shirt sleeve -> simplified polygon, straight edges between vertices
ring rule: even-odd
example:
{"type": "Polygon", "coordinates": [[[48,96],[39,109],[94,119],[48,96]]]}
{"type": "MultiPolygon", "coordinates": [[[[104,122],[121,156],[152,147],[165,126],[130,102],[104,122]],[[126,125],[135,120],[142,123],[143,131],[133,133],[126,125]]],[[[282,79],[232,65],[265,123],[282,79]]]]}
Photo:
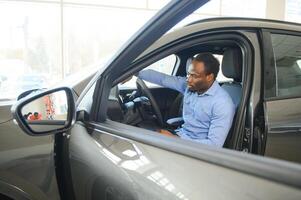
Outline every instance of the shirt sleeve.
{"type": "Polygon", "coordinates": [[[182,93],[184,93],[187,86],[186,83],[186,79],[185,77],[173,76],[167,75],[163,73],[155,71],[156,70],[147,69],[149,70],[144,70],[139,72],[138,76],[139,78],[149,82],[176,90],[182,93]]]}
{"type": "Polygon", "coordinates": [[[219,147],[223,147],[223,145],[225,141],[232,124],[233,119],[235,111],[235,107],[232,101],[228,101],[228,103],[224,103],[218,102],[213,108],[213,114],[210,125],[208,135],[206,139],[202,139],[197,142],[199,142],[203,144],[207,144],[213,146],[219,147]]]}

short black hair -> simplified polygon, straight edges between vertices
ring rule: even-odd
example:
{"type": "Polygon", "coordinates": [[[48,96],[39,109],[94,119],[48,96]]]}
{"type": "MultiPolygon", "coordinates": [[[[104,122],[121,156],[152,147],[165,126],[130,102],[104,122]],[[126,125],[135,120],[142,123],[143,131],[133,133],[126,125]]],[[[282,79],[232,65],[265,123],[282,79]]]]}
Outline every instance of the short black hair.
{"type": "Polygon", "coordinates": [[[195,61],[202,62],[204,63],[205,69],[206,74],[208,75],[212,73],[214,74],[214,78],[215,80],[219,71],[219,66],[220,64],[218,60],[210,53],[199,53],[194,59],[195,61]]]}

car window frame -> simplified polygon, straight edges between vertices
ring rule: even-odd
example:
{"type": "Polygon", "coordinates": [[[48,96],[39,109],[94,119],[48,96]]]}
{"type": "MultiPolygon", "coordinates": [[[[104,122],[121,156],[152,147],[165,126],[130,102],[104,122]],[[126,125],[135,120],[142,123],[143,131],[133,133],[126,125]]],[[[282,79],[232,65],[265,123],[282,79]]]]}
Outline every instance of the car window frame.
{"type": "MultiPolygon", "coordinates": [[[[127,74],[134,74],[142,69],[146,67],[151,63],[156,61],[168,55],[175,53],[178,50],[174,50],[175,46],[178,46],[178,48],[184,48],[182,46],[195,44],[199,45],[202,43],[208,43],[208,39],[213,39],[211,38],[234,42],[238,44],[243,46],[242,48],[249,53],[244,52],[242,56],[252,54],[251,45],[246,35],[240,31],[226,28],[222,28],[223,32],[219,30],[208,31],[207,33],[197,33],[198,36],[191,41],[190,36],[184,37],[190,41],[186,42],[183,42],[183,38],[175,44],[164,46],[160,48],[153,52],[151,52],[140,59],[135,61],[132,65],[131,71],[129,69],[127,74]],[[203,41],[199,43],[195,41],[203,41]],[[161,53],[164,51],[164,54],[161,53]]],[[[241,149],[240,141],[242,140],[243,129],[242,126],[245,126],[244,120],[246,116],[244,114],[243,109],[246,109],[246,105],[248,101],[248,97],[242,93],[241,103],[237,110],[237,114],[239,115],[234,123],[236,124],[233,131],[234,139],[233,138],[235,149],[241,149]],[[241,134],[237,133],[241,132],[241,134]]],[[[252,72],[253,68],[244,66],[251,66],[253,61],[252,60],[252,56],[247,56],[248,58],[243,58],[243,67],[249,70],[243,70],[243,74],[244,86],[249,89],[242,90],[244,94],[250,94],[252,72]]],[[[125,79],[127,75],[124,72],[123,75],[116,79],[112,76],[111,78],[107,76],[98,81],[100,85],[106,82],[111,82],[111,85],[107,85],[106,88],[110,87],[109,88],[109,92],[112,87],[121,81],[125,79]]],[[[98,116],[102,115],[97,121],[92,119],[93,123],[102,123],[107,119],[106,115],[106,111],[102,110],[108,105],[108,98],[105,97],[104,93],[95,96],[101,96],[105,99],[102,104],[102,109],[98,111],[98,116]]]]}
{"type": "Polygon", "coordinates": [[[264,87],[263,91],[264,95],[264,101],[274,101],[288,99],[292,99],[301,98],[301,94],[299,95],[294,95],[276,96],[277,84],[276,85],[277,79],[277,75],[276,71],[277,66],[275,62],[274,51],[272,44],[272,39],[271,34],[275,34],[288,35],[297,36],[301,38],[301,32],[294,31],[288,30],[268,29],[263,29],[262,32],[262,40],[264,52],[263,51],[264,57],[264,62],[263,60],[264,66],[264,78],[263,76],[264,83],[264,87]],[[267,94],[266,87],[269,81],[275,82],[275,87],[274,91],[272,91],[273,96],[266,96],[267,94]],[[273,74],[275,74],[274,78],[273,76],[272,78],[273,80],[266,78],[266,73],[271,73],[271,69],[273,74]]]}

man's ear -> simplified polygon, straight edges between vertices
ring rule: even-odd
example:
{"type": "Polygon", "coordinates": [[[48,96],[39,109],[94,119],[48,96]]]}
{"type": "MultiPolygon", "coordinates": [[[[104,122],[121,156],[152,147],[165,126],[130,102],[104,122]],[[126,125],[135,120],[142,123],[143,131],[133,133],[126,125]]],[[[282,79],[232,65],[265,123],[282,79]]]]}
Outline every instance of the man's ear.
{"type": "Polygon", "coordinates": [[[210,81],[214,81],[214,74],[212,73],[208,75],[207,75],[206,79],[207,77],[207,81],[212,82],[210,81]]]}

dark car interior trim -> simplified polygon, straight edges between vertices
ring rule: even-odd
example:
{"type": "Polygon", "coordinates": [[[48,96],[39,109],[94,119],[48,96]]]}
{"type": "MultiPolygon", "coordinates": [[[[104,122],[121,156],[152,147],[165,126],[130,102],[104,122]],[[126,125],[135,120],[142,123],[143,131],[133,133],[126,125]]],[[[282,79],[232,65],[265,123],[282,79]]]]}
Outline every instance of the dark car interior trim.
{"type": "MultiPolygon", "coordinates": [[[[275,75],[276,71],[275,67],[269,67],[271,66],[275,66],[272,48],[272,42],[271,44],[270,34],[266,29],[262,29],[259,39],[261,40],[262,48],[266,51],[262,51],[263,56],[263,73],[262,77],[263,81],[263,89],[262,87],[263,101],[264,101],[271,96],[275,96],[276,92],[276,88],[274,86],[276,81],[275,79],[275,75]]],[[[268,130],[267,115],[265,114],[267,109],[265,102],[263,105],[264,119],[265,123],[264,128],[264,133],[262,139],[263,146],[266,147],[268,130]]],[[[263,156],[265,152],[265,148],[264,147],[262,152],[263,156]]]]}
{"type": "Polygon", "coordinates": [[[71,168],[69,160],[69,135],[64,133],[65,134],[56,134],[55,136],[54,151],[54,157],[56,176],[59,191],[61,199],[67,199],[71,200],[75,199],[73,188],[73,183],[71,173],[71,168]]]}

